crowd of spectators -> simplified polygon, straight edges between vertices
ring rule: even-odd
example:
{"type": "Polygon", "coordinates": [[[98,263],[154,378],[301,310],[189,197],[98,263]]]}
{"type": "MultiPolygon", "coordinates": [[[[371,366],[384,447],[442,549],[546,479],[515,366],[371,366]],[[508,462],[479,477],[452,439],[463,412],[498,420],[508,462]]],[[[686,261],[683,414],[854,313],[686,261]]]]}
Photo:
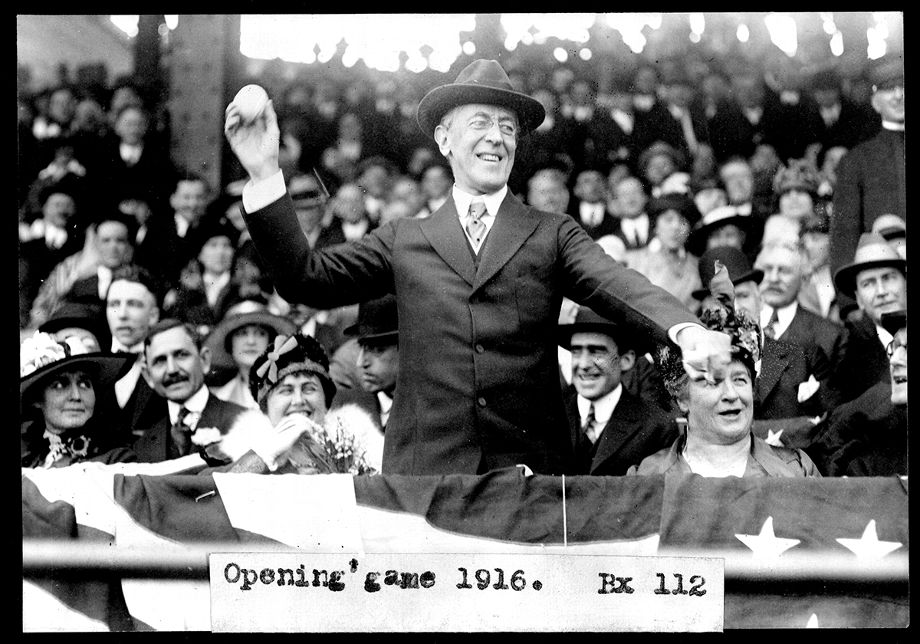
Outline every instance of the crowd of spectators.
{"type": "MultiPolygon", "coordinates": [[[[754,433],[769,442],[806,450],[824,474],[906,474],[906,422],[890,392],[906,382],[906,328],[883,323],[883,316],[907,308],[903,140],[903,68],[882,60],[867,77],[871,91],[829,69],[787,85],[754,69],[734,74],[643,63],[627,78],[616,76],[603,94],[594,80],[554,72],[543,86],[517,88],[543,103],[547,118],[519,143],[509,188],[533,207],[571,215],[611,255],[700,312],[716,259],[727,265],[740,307],[764,330],[763,366],[756,389],[754,433]],[[867,457],[878,441],[858,419],[867,415],[887,432],[886,458],[867,457]]],[[[241,219],[241,180],[213,187],[201,176],[174,165],[169,155],[167,126],[128,83],[99,96],[62,86],[19,100],[20,327],[26,334],[39,329],[72,346],[74,336],[94,354],[141,354],[138,359],[92,364],[78,361],[48,388],[73,389],[87,413],[79,425],[105,426],[99,445],[128,447],[152,460],[181,456],[190,447],[164,438],[189,412],[224,431],[244,408],[256,409],[274,391],[250,389],[251,382],[280,384],[285,377],[252,376],[258,356],[284,353],[273,341],[299,332],[297,350],[308,356],[329,407],[330,362],[352,375],[337,381],[341,389],[360,388],[360,361],[337,359],[358,316],[357,305],[323,312],[285,301],[276,293],[241,219]],[[87,404],[85,390],[96,387],[93,404],[87,404]]],[[[448,199],[453,181],[449,166],[414,122],[418,98],[384,75],[374,86],[292,83],[274,98],[281,131],[281,164],[304,236],[313,249],[352,241],[396,217],[429,217],[448,199]]],[[[61,465],[96,453],[39,437],[52,435],[51,400],[31,393],[23,403],[23,466],[61,465]]],[[[626,387],[672,420],[687,413],[662,394],[651,349],[623,368],[626,387]]],[[[561,376],[569,386],[568,357],[560,350],[561,376]]],[[[573,321],[577,308],[566,305],[559,322],[573,321]]]]}

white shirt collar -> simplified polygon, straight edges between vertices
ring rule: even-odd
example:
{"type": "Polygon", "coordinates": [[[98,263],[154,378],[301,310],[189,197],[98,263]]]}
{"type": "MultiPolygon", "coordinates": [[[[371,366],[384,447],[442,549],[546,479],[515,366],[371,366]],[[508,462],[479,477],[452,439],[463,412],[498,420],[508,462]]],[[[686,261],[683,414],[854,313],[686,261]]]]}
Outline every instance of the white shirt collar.
{"type": "Polygon", "coordinates": [[[455,184],[452,189],[452,195],[456,206],[457,212],[461,220],[467,217],[470,205],[475,198],[480,198],[484,201],[487,211],[487,215],[482,218],[489,230],[491,226],[490,219],[496,216],[500,206],[506,195],[508,190],[507,184],[497,191],[497,192],[476,197],[462,190],[455,184]]]}
{"type": "Polygon", "coordinates": [[[905,132],[905,123],[899,123],[883,120],[882,123],[882,128],[887,130],[905,132]]]}
{"type": "Polygon", "coordinates": [[[877,325],[875,327],[877,335],[883,347],[887,349],[888,345],[894,340],[894,336],[881,326],[877,325]]]}
{"type": "Polygon", "coordinates": [[[112,270],[105,266],[101,265],[97,267],[98,291],[100,299],[105,299],[107,290],[111,282],[112,270]]]}
{"type": "Polygon", "coordinates": [[[579,213],[582,224],[593,227],[599,225],[603,220],[606,208],[603,202],[592,203],[583,201],[579,205],[579,213]]]}
{"type": "Polygon", "coordinates": [[[622,395],[623,387],[621,382],[617,387],[612,390],[599,399],[592,401],[580,395],[577,396],[577,404],[582,426],[586,420],[591,405],[593,402],[595,413],[595,421],[599,427],[598,432],[608,423],[622,395]]]}
{"type": "Polygon", "coordinates": [[[380,408],[381,423],[385,426],[388,419],[393,402],[393,398],[384,392],[379,390],[376,395],[380,408]]]}
{"type": "MultiPolygon", "coordinates": [[[[798,309],[798,304],[796,300],[786,306],[776,310],[778,320],[774,328],[775,333],[774,337],[779,339],[788,328],[792,321],[798,309]]],[[[771,306],[764,304],[761,311],[761,328],[765,327],[769,322],[774,310],[771,306]]]]}
{"type": "Polygon", "coordinates": [[[125,346],[118,340],[113,338],[112,341],[111,350],[113,353],[120,352],[124,352],[136,354],[142,354],[144,347],[143,342],[140,342],[130,347],[125,346]]]}
{"type": "Polygon", "coordinates": [[[215,279],[206,279],[211,276],[207,275],[203,276],[204,287],[207,301],[210,306],[215,306],[219,295],[223,288],[230,282],[231,276],[230,272],[228,271],[219,276],[215,279]]]}
{"type": "Polygon", "coordinates": [[[190,223],[187,219],[177,213],[174,217],[176,228],[177,233],[180,238],[184,238],[187,233],[190,223]]]}
{"type": "Polygon", "coordinates": [[[357,222],[348,222],[342,221],[341,226],[344,235],[347,241],[356,241],[362,238],[367,233],[369,226],[368,219],[362,219],[357,222]]]}
{"type": "MultiPolygon", "coordinates": [[[[208,388],[202,385],[201,388],[183,403],[179,403],[169,400],[167,401],[170,423],[172,424],[176,422],[181,407],[185,407],[190,412],[196,414],[200,417],[208,401],[210,394],[208,388]]],[[[187,421],[186,424],[194,429],[194,425],[187,421]]]]}
{"type": "Polygon", "coordinates": [[[621,231],[634,243],[643,243],[648,240],[649,219],[647,213],[642,213],[636,217],[630,218],[621,218],[620,223],[621,231]]]}

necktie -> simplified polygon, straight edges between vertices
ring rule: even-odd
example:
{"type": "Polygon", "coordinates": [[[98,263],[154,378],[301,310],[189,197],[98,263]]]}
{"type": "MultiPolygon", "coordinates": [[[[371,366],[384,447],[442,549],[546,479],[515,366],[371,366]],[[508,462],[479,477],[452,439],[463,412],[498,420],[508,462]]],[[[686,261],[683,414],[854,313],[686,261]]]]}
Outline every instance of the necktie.
{"type": "Polygon", "coordinates": [[[593,444],[597,438],[595,424],[596,424],[595,411],[593,403],[589,406],[589,411],[583,427],[583,431],[589,441],[593,444]]]}
{"type": "Polygon", "coordinates": [[[171,427],[171,434],[177,458],[188,454],[190,450],[191,438],[191,430],[184,422],[190,411],[184,407],[181,407],[175,423],[171,427]]]}
{"type": "Polygon", "coordinates": [[[470,205],[466,230],[473,245],[477,247],[481,242],[486,230],[486,226],[481,218],[486,212],[486,208],[484,202],[480,201],[473,201],[470,205]]]}
{"type": "Polygon", "coordinates": [[[776,328],[775,328],[778,323],[778,316],[777,311],[778,310],[774,309],[768,323],[764,329],[764,334],[767,338],[774,339],[776,338],[776,328]]]}

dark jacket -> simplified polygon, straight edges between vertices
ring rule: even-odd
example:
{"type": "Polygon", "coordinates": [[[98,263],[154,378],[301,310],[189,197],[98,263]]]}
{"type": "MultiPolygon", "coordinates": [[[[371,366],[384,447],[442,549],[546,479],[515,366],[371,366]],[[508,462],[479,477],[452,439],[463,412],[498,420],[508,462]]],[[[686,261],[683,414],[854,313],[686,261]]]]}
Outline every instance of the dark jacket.
{"type": "Polygon", "coordinates": [[[577,392],[572,385],[564,393],[564,397],[573,449],[575,456],[569,473],[611,476],[623,476],[631,465],[636,465],[644,458],[673,443],[679,434],[676,423],[659,409],[650,405],[623,389],[619,402],[592,449],[585,453],[581,448],[585,442],[581,437],[582,432],[581,421],[577,405],[577,392]]]}
{"type": "MultiPolygon", "coordinates": [[[[92,461],[108,464],[120,462],[131,462],[136,460],[133,453],[127,446],[127,441],[120,440],[118,435],[93,418],[82,428],[69,431],[65,434],[80,437],[74,447],[79,450],[85,450],[85,455],[79,455],[60,461],[55,467],[63,466],[75,463],[92,461]]],[[[31,468],[42,467],[50,451],[50,444],[43,436],[45,426],[43,420],[24,422],[21,433],[21,467],[31,468]]]]}
{"type": "Polygon", "coordinates": [[[847,343],[847,335],[844,328],[803,308],[800,304],[791,322],[785,331],[778,339],[799,346],[803,349],[809,374],[822,383],[821,395],[824,409],[829,409],[841,402],[840,393],[832,386],[831,379],[838,368],[845,352],[847,343]]]}
{"type": "Polygon", "coordinates": [[[832,382],[834,386],[840,393],[841,402],[847,402],[853,400],[875,384],[881,382],[889,382],[889,363],[886,350],[879,338],[874,324],[867,315],[858,314],[847,319],[845,325],[848,338],[845,352],[832,382]]]}
{"type": "MultiPolygon", "coordinates": [[[[155,424],[144,432],[134,444],[133,449],[137,456],[138,462],[161,462],[169,459],[169,449],[173,441],[170,432],[171,424],[168,414],[160,418],[155,424]]],[[[234,421],[246,408],[231,402],[221,400],[209,393],[208,400],[197,424],[197,428],[216,427],[223,435],[230,429],[234,421]]]]}
{"type": "Polygon", "coordinates": [[[134,389],[123,408],[119,407],[115,393],[114,387],[107,389],[97,396],[97,403],[96,416],[100,422],[113,428],[129,445],[143,429],[150,427],[160,418],[167,413],[166,401],[152,390],[141,374],[138,379],[134,389]]]}
{"type": "Polygon", "coordinates": [[[302,235],[289,195],[246,217],[248,227],[282,298],[325,309],[379,297],[389,292],[396,293],[400,332],[400,366],[396,397],[388,425],[383,460],[383,473],[400,474],[478,473],[524,463],[537,473],[563,472],[570,441],[559,382],[556,337],[559,309],[563,295],[666,342],[666,330],[676,323],[697,321],[678,301],[606,255],[569,215],[547,213],[528,208],[509,192],[475,261],[451,198],[428,219],[398,219],[372,231],[360,241],[312,253],[302,235]]]}
{"type": "Polygon", "coordinates": [[[763,348],[761,370],[755,384],[755,419],[766,419],[789,418],[820,413],[820,406],[817,400],[802,404],[798,402],[798,385],[807,381],[809,376],[804,355],[801,347],[777,340],[767,338],[763,348]]]}

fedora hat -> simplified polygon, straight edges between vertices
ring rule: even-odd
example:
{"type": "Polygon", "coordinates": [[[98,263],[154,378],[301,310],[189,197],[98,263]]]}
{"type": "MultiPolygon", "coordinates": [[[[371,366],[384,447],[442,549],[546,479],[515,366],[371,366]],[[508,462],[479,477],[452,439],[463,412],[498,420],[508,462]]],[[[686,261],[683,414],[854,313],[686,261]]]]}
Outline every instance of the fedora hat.
{"type": "Polygon", "coordinates": [[[710,234],[718,228],[731,224],[738,227],[747,233],[750,229],[752,221],[752,215],[742,213],[737,205],[727,205],[714,208],[701,217],[693,228],[688,239],[687,249],[698,257],[706,250],[706,242],[710,234]]]}
{"type": "Polygon", "coordinates": [[[395,294],[376,299],[367,301],[360,304],[356,323],[346,328],[343,333],[347,336],[357,337],[360,342],[396,341],[398,337],[398,318],[395,294]]]}
{"type": "Polygon", "coordinates": [[[897,269],[906,276],[907,268],[907,263],[887,241],[880,235],[876,233],[863,233],[860,238],[853,261],[837,270],[834,276],[834,283],[839,291],[854,298],[856,278],[859,272],[874,268],[892,267],[897,269]]]}
{"type": "Polygon", "coordinates": [[[137,358],[134,354],[111,354],[100,352],[87,352],[85,346],[78,341],[66,342],[58,342],[49,334],[37,331],[34,335],[26,339],[20,347],[20,413],[30,401],[35,390],[50,378],[65,371],[76,369],[86,369],[92,376],[97,393],[113,386],[115,382],[127,373],[137,358]]]}
{"type": "Polygon", "coordinates": [[[444,114],[456,106],[468,104],[483,104],[496,105],[509,109],[517,114],[520,128],[522,133],[530,132],[544,121],[545,111],[541,103],[528,95],[515,90],[506,72],[496,60],[479,59],[472,62],[460,72],[454,82],[436,87],[428,92],[420,101],[417,110],[417,121],[422,131],[429,137],[433,137],[434,131],[444,114]]]}
{"type": "Polygon", "coordinates": [[[254,325],[270,330],[272,336],[281,334],[286,335],[292,335],[296,330],[296,325],[286,318],[270,313],[265,304],[252,300],[245,300],[228,308],[222,320],[211,332],[205,341],[205,346],[210,349],[212,357],[212,366],[220,368],[235,368],[231,353],[230,342],[233,333],[247,326],[254,325]]]}
{"type": "Polygon", "coordinates": [[[601,316],[588,307],[581,305],[572,324],[560,324],[557,328],[557,339],[559,346],[568,349],[571,343],[572,336],[577,333],[598,333],[606,335],[613,339],[622,354],[631,349],[640,355],[651,351],[653,344],[651,338],[640,333],[636,329],[625,327],[601,316]]]}
{"type": "MultiPolygon", "coordinates": [[[[758,284],[762,281],[764,275],[762,270],[753,268],[746,254],[739,249],[727,246],[722,246],[710,249],[703,253],[698,262],[698,269],[701,282],[705,285],[709,285],[716,272],[715,262],[719,261],[726,269],[732,285],[736,285],[749,281],[753,281],[758,284]]],[[[711,293],[710,289],[705,286],[692,292],[692,296],[696,299],[702,301],[711,293]]]]}
{"type": "Polygon", "coordinates": [[[72,301],[64,301],[51,315],[45,322],[38,327],[39,331],[50,334],[69,328],[79,328],[90,332],[95,336],[101,347],[107,347],[111,341],[110,331],[106,322],[103,305],[72,301]]]}

